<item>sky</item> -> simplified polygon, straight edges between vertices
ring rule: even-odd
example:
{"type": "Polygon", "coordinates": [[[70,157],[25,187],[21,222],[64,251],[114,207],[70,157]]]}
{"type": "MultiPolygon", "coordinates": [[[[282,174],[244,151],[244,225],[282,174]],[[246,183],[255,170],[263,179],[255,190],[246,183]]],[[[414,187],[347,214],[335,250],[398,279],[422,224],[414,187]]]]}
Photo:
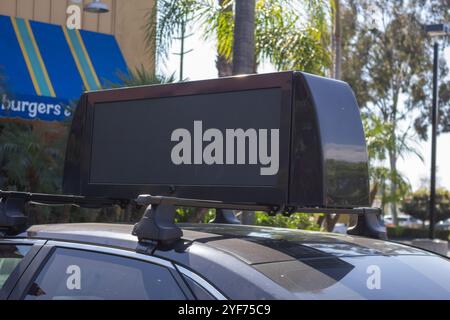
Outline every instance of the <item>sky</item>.
{"type": "MultiPolygon", "coordinates": [[[[217,70],[215,66],[216,50],[213,42],[207,42],[202,39],[194,32],[192,36],[187,39],[185,45],[185,50],[194,49],[185,56],[184,69],[184,77],[190,80],[197,80],[217,78],[217,70]]],[[[431,143],[430,139],[425,142],[418,140],[417,148],[424,158],[424,162],[414,155],[408,155],[403,159],[399,159],[398,164],[398,169],[408,178],[414,191],[422,187],[428,187],[430,173],[431,143]]],[[[450,190],[450,133],[439,135],[437,142],[437,186],[446,188],[450,190]]],[[[179,45],[175,42],[172,51],[165,65],[159,69],[162,74],[170,74],[174,73],[178,78],[179,56],[173,54],[179,51],[179,45]]],[[[272,72],[276,70],[269,64],[262,64],[258,70],[259,73],[272,72]]],[[[450,67],[450,47],[447,47],[444,52],[444,57],[450,67]]]]}

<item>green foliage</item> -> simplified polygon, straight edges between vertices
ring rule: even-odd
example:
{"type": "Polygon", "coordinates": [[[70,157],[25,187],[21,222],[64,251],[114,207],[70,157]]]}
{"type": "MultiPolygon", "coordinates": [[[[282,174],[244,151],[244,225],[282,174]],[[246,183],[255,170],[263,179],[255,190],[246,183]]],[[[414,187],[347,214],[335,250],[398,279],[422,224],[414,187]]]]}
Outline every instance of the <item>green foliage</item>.
{"type": "Polygon", "coordinates": [[[273,216],[268,215],[266,212],[256,212],[256,225],[297,229],[309,230],[313,230],[317,231],[321,228],[316,224],[314,215],[303,213],[294,213],[289,216],[281,215],[283,214],[277,214],[273,216]]]}
{"type": "Polygon", "coordinates": [[[1,166],[0,175],[0,187],[4,189],[40,192],[59,192],[60,190],[65,149],[66,135],[67,128],[62,124],[56,128],[54,132],[35,130],[31,125],[19,123],[6,123],[2,125],[0,133],[0,162],[1,166]]]}
{"type": "Polygon", "coordinates": [[[186,22],[196,20],[198,19],[200,14],[199,9],[202,9],[201,1],[207,3],[210,1],[184,0],[158,0],[153,10],[149,11],[146,18],[147,23],[145,24],[146,46],[151,54],[155,49],[157,59],[158,58],[164,62],[169,53],[173,41],[177,36],[179,31],[186,22]]]}
{"type": "MultiPolygon", "coordinates": [[[[371,189],[371,195],[370,202],[373,203],[376,195],[381,192],[381,201],[383,205],[389,202],[393,202],[401,200],[410,190],[410,184],[407,178],[399,171],[393,171],[384,166],[384,162],[389,158],[388,151],[393,149],[392,142],[392,125],[382,121],[378,116],[368,111],[362,112],[362,117],[366,140],[369,158],[369,174],[371,189]],[[389,194],[393,181],[397,186],[395,194],[389,194]]],[[[404,156],[408,153],[414,153],[422,160],[422,155],[413,147],[417,145],[417,141],[413,140],[410,136],[404,134],[400,137],[397,137],[395,147],[400,156],[404,156]]]]}
{"type": "Polygon", "coordinates": [[[176,213],[175,222],[179,223],[186,222],[198,222],[207,223],[215,218],[215,209],[207,209],[205,210],[197,208],[193,208],[181,207],[183,208],[178,208],[176,209],[176,213]]]}
{"type": "MultiPolygon", "coordinates": [[[[421,189],[408,195],[402,202],[402,211],[416,218],[423,220],[428,219],[429,205],[429,191],[425,189],[421,189]]],[[[436,191],[436,205],[435,210],[437,221],[444,220],[450,218],[450,192],[447,190],[439,187],[436,191]]]]}
{"type": "MultiPolygon", "coordinates": [[[[301,213],[295,213],[288,216],[280,214],[270,215],[265,212],[255,212],[255,225],[267,226],[284,228],[288,228],[310,230],[314,230],[318,231],[321,227],[316,224],[316,215],[301,213]]],[[[207,223],[215,218],[215,209],[210,209],[204,210],[196,208],[177,208],[175,221],[178,223],[185,222],[196,222],[207,223]]]]}
{"type": "Polygon", "coordinates": [[[256,48],[257,56],[264,60],[270,61],[278,70],[301,70],[312,73],[319,74],[324,74],[326,69],[331,64],[329,53],[323,41],[324,38],[328,39],[328,34],[326,22],[326,13],[323,7],[322,1],[310,1],[306,7],[305,14],[308,16],[302,18],[298,13],[302,9],[291,1],[280,2],[275,0],[257,1],[256,12],[256,48]]]}
{"type": "MultiPolygon", "coordinates": [[[[34,126],[20,122],[9,122],[0,124],[0,189],[49,193],[61,193],[61,187],[67,129],[67,123],[61,123],[49,125],[50,129],[35,124],[34,126]]],[[[62,207],[54,207],[30,206],[28,212],[30,217],[29,224],[48,223],[53,221],[68,222],[64,219],[66,210],[62,207]]]]}
{"type": "MultiPolygon", "coordinates": [[[[422,31],[425,23],[444,21],[449,18],[448,4],[439,0],[432,0],[390,1],[386,0],[374,2],[369,0],[347,0],[347,4],[343,9],[343,46],[342,50],[343,60],[343,80],[349,82],[354,90],[360,105],[383,121],[391,124],[395,130],[399,130],[395,123],[408,119],[412,110],[419,110],[420,116],[415,120],[414,127],[421,137],[425,139],[431,101],[432,77],[432,40],[422,31]],[[369,6],[376,9],[377,23],[373,25],[373,14],[368,10],[369,6]],[[400,94],[406,98],[404,109],[399,106],[400,94]]],[[[448,115],[450,107],[450,82],[446,77],[449,71],[443,60],[440,66],[441,89],[440,94],[442,129],[450,122],[448,115]]],[[[401,134],[412,135],[410,127],[401,134]]]]}
{"type": "Polygon", "coordinates": [[[107,83],[108,87],[112,88],[140,86],[144,85],[165,84],[174,82],[175,80],[174,74],[168,76],[164,76],[156,74],[145,69],[145,68],[142,64],[140,68],[137,67],[133,70],[128,70],[128,74],[122,73],[121,72],[118,76],[121,82],[117,83],[107,83]]]}
{"type": "MultiPolygon", "coordinates": [[[[232,47],[234,32],[234,14],[233,12],[234,0],[222,0],[222,3],[220,3],[216,10],[207,12],[204,22],[205,28],[205,38],[213,38],[215,35],[217,39],[217,46],[219,54],[225,57],[230,62],[232,62],[232,47]],[[215,28],[210,28],[206,26],[215,26],[215,28]]],[[[255,24],[257,24],[256,21],[256,16],[255,19],[255,24]]]]}
{"type": "MultiPolygon", "coordinates": [[[[387,227],[387,233],[388,239],[397,240],[409,240],[421,238],[428,238],[428,229],[416,229],[401,227],[387,227]]],[[[450,231],[446,230],[435,230],[435,238],[447,241],[449,241],[450,231]]]]}
{"type": "MultiPolygon", "coordinates": [[[[328,1],[320,0],[312,0],[298,2],[293,0],[258,0],[256,4],[255,21],[255,48],[257,61],[268,60],[279,70],[295,69],[323,75],[326,67],[330,65],[330,58],[327,49],[328,34],[327,15],[330,9],[328,1]]],[[[234,0],[160,0],[155,11],[149,14],[146,30],[149,49],[153,43],[151,39],[156,39],[157,56],[164,61],[182,23],[186,21],[193,21],[202,27],[204,39],[216,39],[219,56],[223,54],[230,62],[232,58],[234,23],[234,14],[230,7],[234,7],[234,0]],[[156,17],[157,24],[152,21],[156,17]]]]}
{"type": "Polygon", "coordinates": [[[145,208],[138,209],[132,205],[122,208],[118,206],[108,207],[100,209],[90,209],[67,205],[65,206],[55,206],[51,207],[45,206],[33,205],[28,208],[29,223],[34,224],[72,223],[137,223],[141,218],[145,209],[145,208]]]}

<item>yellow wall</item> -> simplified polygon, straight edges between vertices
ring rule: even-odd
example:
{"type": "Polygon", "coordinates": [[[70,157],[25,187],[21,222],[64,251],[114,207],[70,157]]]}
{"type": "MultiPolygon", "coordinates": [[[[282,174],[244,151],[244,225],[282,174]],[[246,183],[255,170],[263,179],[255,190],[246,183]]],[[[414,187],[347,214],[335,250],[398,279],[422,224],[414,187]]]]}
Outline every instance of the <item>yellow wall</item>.
{"type": "MultiPolygon", "coordinates": [[[[145,46],[145,35],[143,29],[147,13],[150,12],[156,0],[101,0],[108,5],[110,12],[101,14],[83,12],[82,17],[82,29],[115,35],[129,68],[133,69],[142,65],[149,71],[154,72],[154,61],[145,46]]],[[[64,25],[66,24],[66,9],[68,5],[75,4],[82,6],[87,3],[92,2],[89,0],[0,0],[0,14],[4,15],[13,16],[49,23],[64,25]]]]}

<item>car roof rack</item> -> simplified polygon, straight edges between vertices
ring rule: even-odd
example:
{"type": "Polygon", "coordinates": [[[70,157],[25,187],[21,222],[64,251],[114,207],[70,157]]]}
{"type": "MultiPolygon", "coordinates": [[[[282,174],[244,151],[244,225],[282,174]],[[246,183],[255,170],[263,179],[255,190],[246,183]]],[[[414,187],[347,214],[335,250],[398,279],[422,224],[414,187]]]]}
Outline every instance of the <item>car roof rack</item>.
{"type": "Polygon", "coordinates": [[[182,231],[175,223],[175,207],[180,206],[189,207],[216,208],[216,217],[212,222],[217,223],[237,224],[239,223],[232,210],[266,211],[270,214],[280,213],[289,214],[294,212],[317,213],[358,214],[358,222],[354,228],[348,230],[348,234],[357,235],[379,239],[386,239],[386,229],[380,222],[379,217],[382,209],[376,208],[339,208],[303,207],[290,208],[251,203],[226,203],[220,201],[146,195],[140,195],[137,199],[129,201],[105,198],[51,194],[4,191],[0,191],[0,235],[16,235],[26,230],[27,226],[27,218],[24,213],[26,204],[30,203],[44,205],[75,205],[88,208],[100,208],[115,205],[123,206],[133,201],[137,206],[147,206],[142,218],[134,227],[132,232],[140,242],[154,241],[167,244],[177,240],[182,236],[182,231]]]}
{"type": "Polygon", "coordinates": [[[182,236],[182,231],[175,223],[175,206],[181,206],[207,208],[213,208],[218,209],[218,214],[214,222],[232,224],[239,223],[231,210],[267,211],[270,215],[279,212],[285,214],[289,214],[294,212],[313,213],[342,214],[354,214],[358,215],[357,224],[348,231],[349,234],[363,236],[378,239],[386,239],[386,230],[379,218],[382,212],[380,208],[334,208],[312,207],[301,207],[289,208],[258,204],[226,203],[218,201],[208,200],[146,195],[141,195],[135,200],[138,205],[144,205],[148,206],[144,213],[142,218],[135,226],[133,230],[133,235],[136,235],[140,241],[159,241],[163,243],[169,243],[178,239],[182,236]]]}

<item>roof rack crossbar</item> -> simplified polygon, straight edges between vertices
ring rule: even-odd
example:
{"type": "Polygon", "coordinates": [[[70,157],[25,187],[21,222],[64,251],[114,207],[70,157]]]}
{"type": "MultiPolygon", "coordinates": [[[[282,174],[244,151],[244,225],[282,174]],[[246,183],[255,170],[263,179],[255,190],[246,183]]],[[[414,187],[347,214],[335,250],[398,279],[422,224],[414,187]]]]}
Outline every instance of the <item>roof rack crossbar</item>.
{"type": "MultiPolygon", "coordinates": [[[[137,205],[164,204],[170,204],[175,206],[196,207],[221,209],[276,212],[292,212],[315,213],[359,214],[381,213],[381,209],[377,208],[347,208],[315,207],[287,207],[276,205],[249,203],[228,203],[220,201],[162,196],[146,195],[140,195],[134,201],[137,205]]],[[[11,191],[4,191],[0,190],[0,199],[20,199],[25,203],[30,202],[45,205],[63,205],[67,204],[93,208],[98,208],[115,205],[123,205],[130,202],[129,200],[71,195],[53,194],[35,193],[11,191]]]]}
{"type": "Polygon", "coordinates": [[[148,205],[152,204],[156,205],[161,204],[170,204],[176,206],[210,208],[236,210],[259,211],[290,213],[296,212],[311,213],[344,214],[369,214],[371,213],[378,214],[382,213],[380,208],[361,207],[355,208],[344,208],[340,207],[336,208],[330,207],[305,207],[301,206],[297,207],[288,207],[277,205],[258,204],[250,203],[228,203],[220,201],[199,199],[182,198],[165,196],[156,196],[145,194],[139,195],[135,202],[139,205],[148,205]]]}
{"type": "Polygon", "coordinates": [[[52,194],[36,193],[23,192],[11,191],[4,191],[0,190],[0,199],[19,199],[26,203],[30,202],[38,204],[47,205],[63,205],[67,204],[72,205],[77,205],[92,208],[99,208],[107,206],[118,205],[124,204],[123,200],[105,198],[95,197],[91,197],[71,195],[52,194]]]}
{"type": "Polygon", "coordinates": [[[221,209],[240,210],[267,211],[279,211],[279,206],[248,203],[227,203],[219,201],[211,200],[196,199],[161,196],[155,196],[146,194],[144,195],[139,195],[135,202],[139,205],[151,205],[168,204],[176,206],[192,207],[221,209]]]}
{"type": "Polygon", "coordinates": [[[294,210],[297,212],[308,213],[315,213],[338,214],[355,214],[359,215],[364,214],[381,214],[381,209],[379,208],[362,207],[358,208],[324,208],[318,207],[314,208],[306,207],[298,207],[294,210]]]}

